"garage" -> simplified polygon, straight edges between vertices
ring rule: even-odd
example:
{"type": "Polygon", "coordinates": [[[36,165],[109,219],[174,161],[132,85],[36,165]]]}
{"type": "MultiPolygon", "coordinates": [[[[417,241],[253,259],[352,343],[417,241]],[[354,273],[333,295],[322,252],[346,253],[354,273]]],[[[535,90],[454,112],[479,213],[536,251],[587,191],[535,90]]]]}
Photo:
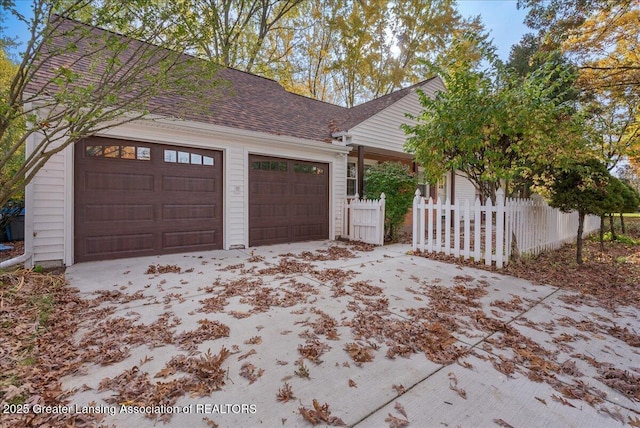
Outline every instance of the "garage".
{"type": "Polygon", "coordinates": [[[296,242],[329,238],[329,164],[255,155],[249,155],[249,246],[255,246],[280,243],[296,242]]]}
{"type": "Polygon", "coordinates": [[[218,151],[197,149],[108,138],[94,137],[78,142],[75,151],[74,188],[74,249],[76,262],[214,249],[222,249],[222,196],[222,153],[218,151]]]}

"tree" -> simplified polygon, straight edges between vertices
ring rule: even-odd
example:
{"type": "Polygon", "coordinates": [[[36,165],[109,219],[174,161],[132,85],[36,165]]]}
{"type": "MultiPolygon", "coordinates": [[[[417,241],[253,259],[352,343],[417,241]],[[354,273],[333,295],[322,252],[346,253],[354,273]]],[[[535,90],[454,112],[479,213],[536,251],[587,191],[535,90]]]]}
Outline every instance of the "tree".
{"type": "Polygon", "coordinates": [[[545,46],[551,49],[561,48],[575,57],[580,64],[582,87],[601,88],[625,87],[637,93],[640,89],[640,54],[636,48],[640,39],[640,27],[638,23],[640,16],[640,4],[634,0],[611,1],[607,0],[519,0],[519,7],[529,8],[526,22],[529,27],[538,30],[545,46]]]}
{"type": "MultiPolygon", "coordinates": [[[[20,168],[21,163],[24,162],[24,145],[21,145],[17,150],[12,151],[13,147],[21,137],[25,131],[25,125],[24,120],[16,120],[8,126],[4,137],[0,142],[0,158],[7,157],[7,161],[1,169],[0,178],[0,188],[10,187],[12,191],[13,199],[20,201],[24,201],[24,190],[18,186],[9,184],[20,168]]],[[[12,61],[8,59],[4,50],[0,50],[0,105],[4,105],[7,101],[8,89],[16,74],[18,68],[12,61]]]]}
{"type": "Polygon", "coordinates": [[[581,102],[590,131],[592,143],[611,170],[624,158],[637,159],[640,153],[640,54],[637,47],[640,42],[640,3],[634,0],[611,1],[607,0],[519,0],[519,6],[530,7],[526,23],[532,28],[539,30],[539,38],[543,49],[554,51],[560,49],[576,63],[579,71],[576,84],[581,91],[581,102]]]}
{"type": "Polygon", "coordinates": [[[530,33],[523,35],[520,41],[511,47],[509,58],[505,65],[507,69],[524,78],[533,73],[538,73],[545,70],[551,70],[550,80],[562,80],[557,87],[557,93],[553,96],[565,102],[572,102],[577,101],[579,93],[575,85],[578,74],[577,67],[558,49],[549,51],[542,48],[538,38],[530,33]]]}
{"type": "Polygon", "coordinates": [[[640,193],[629,184],[623,181],[622,183],[624,186],[622,193],[623,204],[620,210],[620,214],[621,228],[623,234],[626,233],[625,225],[624,220],[624,213],[632,213],[636,211],[640,206],[640,193]]]}
{"type": "Polygon", "coordinates": [[[617,167],[617,174],[620,178],[626,185],[630,187],[636,192],[640,192],[640,177],[639,173],[640,171],[635,168],[630,163],[626,163],[617,167]]]}
{"type": "Polygon", "coordinates": [[[385,215],[385,234],[388,239],[396,239],[399,228],[403,223],[406,216],[412,204],[417,183],[416,177],[410,172],[409,167],[399,162],[383,162],[368,169],[365,176],[366,183],[365,190],[365,198],[370,199],[378,199],[383,192],[386,196],[385,215]]]}
{"type": "Polygon", "coordinates": [[[582,107],[586,118],[586,123],[592,148],[606,164],[609,170],[614,170],[623,160],[640,156],[640,94],[635,94],[614,90],[598,89],[583,95],[582,107]]]}
{"type": "Polygon", "coordinates": [[[610,226],[611,240],[617,240],[617,237],[614,226],[614,214],[621,212],[624,206],[625,202],[623,197],[623,193],[626,188],[622,182],[613,176],[610,175],[605,198],[599,203],[602,211],[600,214],[601,221],[600,226],[600,240],[601,250],[604,251],[605,218],[608,214],[610,226]]]}
{"type": "Polygon", "coordinates": [[[584,222],[586,215],[591,214],[602,216],[605,209],[603,202],[607,195],[610,179],[610,175],[605,165],[596,159],[580,162],[576,162],[570,166],[555,171],[553,180],[549,185],[549,205],[558,208],[564,212],[577,211],[579,217],[576,244],[576,262],[582,265],[583,259],[582,255],[584,222]]]}
{"type": "Polygon", "coordinates": [[[487,70],[477,70],[477,60],[464,60],[464,55],[451,55],[454,61],[434,69],[444,78],[447,91],[436,94],[435,99],[420,93],[423,110],[418,116],[409,116],[416,124],[402,126],[408,138],[405,146],[425,168],[426,179],[434,183],[445,171],[458,170],[465,174],[483,197],[495,200],[497,188],[506,187],[506,195],[511,195],[524,184],[528,184],[540,168],[550,163],[557,166],[573,158],[583,150],[579,125],[571,114],[570,106],[563,103],[560,89],[565,83],[565,71],[545,68],[521,78],[507,72],[490,48],[485,55],[490,64],[487,70]]]}
{"type": "MultiPolygon", "coordinates": [[[[142,16],[130,23],[124,36],[84,25],[55,15],[72,16],[90,10],[96,23],[125,27],[121,14],[112,14],[110,1],[96,4],[88,0],[60,1],[33,0],[33,17],[22,16],[10,0],[3,3],[4,7],[29,27],[30,38],[24,47],[16,72],[8,87],[3,87],[0,102],[0,140],[7,149],[0,159],[0,169],[4,171],[29,139],[34,145],[11,179],[0,188],[0,207],[26,186],[53,155],[80,140],[101,131],[130,121],[150,119],[156,115],[173,116],[200,111],[216,99],[220,82],[215,76],[217,69],[209,62],[197,60],[182,53],[181,47],[186,48],[190,42],[185,32],[176,28],[171,16],[156,15],[142,16]],[[25,132],[15,139],[11,129],[23,121],[27,124],[25,132]],[[175,101],[171,106],[156,99],[161,95],[175,101]],[[161,43],[169,28],[173,29],[174,37],[161,43]]],[[[144,4],[147,0],[137,0],[137,4],[144,4]]]]}

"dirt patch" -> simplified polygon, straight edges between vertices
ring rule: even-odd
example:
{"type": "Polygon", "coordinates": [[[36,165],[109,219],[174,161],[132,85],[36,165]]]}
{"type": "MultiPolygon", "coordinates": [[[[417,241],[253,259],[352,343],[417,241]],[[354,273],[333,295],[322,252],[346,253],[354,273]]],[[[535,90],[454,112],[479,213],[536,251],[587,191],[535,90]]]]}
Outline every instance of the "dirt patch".
{"type": "Polygon", "coordinates": [[[4,242],[0,243],[0,247],[1,245],[12,247],[12,249],[0,251],[0,261],[8,260],[19,256],[24,253],[24,241],[13,241],[11,242],[4,242]]]}

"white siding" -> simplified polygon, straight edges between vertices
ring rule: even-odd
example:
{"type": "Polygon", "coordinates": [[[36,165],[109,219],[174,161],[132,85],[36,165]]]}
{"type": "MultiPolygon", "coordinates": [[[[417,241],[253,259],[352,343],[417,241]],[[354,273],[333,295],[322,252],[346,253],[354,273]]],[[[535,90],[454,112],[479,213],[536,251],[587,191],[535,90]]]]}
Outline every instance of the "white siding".
{"type": "Polygon", "coordinates": [[[224,248],[228,249],[241,247],[246,245],[245,240],[246,229],[244,225],[248,218],[247,213],[247,202],[245,194],[248,185],[245,181],[245,176],[244,172],[247,164],[246,151],[241,147],[232,147],[225,151],[223,162],[225,166],[224,219],[224,248]]]}
{"type": "Polygon", "coordinates": [[[334,239],[342,235],[343,228],[345,227],[344,209],[347,198],[347,188],[346,184],[347,170],[347,155],[343,155],[338,157],[331,167],[332,173],[330,185],[333,189],[333,201],[329,202],[333,204],[333,208],[335,229],[332,235],[334,239]]]}
{"type": "MultiPolygon", "coordinates": [[[[404,152],[403,146],[407,136],[399,126],[405,123],[409,124],[414,122],[404,115],[408,114],[418,115],[422,109],[417,92],[413,91],[406,96],[380,112],[350,129],[351,143],[355,145],[362,145],[367,147],[383,149],[399,152],[404,152]]],[[[436,77],[423,85],[421,89],[428,95],[433,97],[437,91],[444,91],[445,89],[441,80],[436,77]]]]}
{"type": "MultiPolygon", "coordinates": [[[[66,152],[64,151],[53,156],[38,173],[26,189],[26,207],[25,244],[28,250],[33,251],[32,264],[63,264],[65,257],[65,179],[67,172],[66,152]]],[[[29,148],[33,149],[36,138],[42,138],[38,135],[33,135],[29,142],[29,148]]]]}
{"type": "Polygon", "coordinates": [[[469,204],[474,204],[476,196],[476,191],[474,186],[472,182],[458,170],[455,177],[455,197],[463,204],[465,200],[469,200],[469,204]]]}

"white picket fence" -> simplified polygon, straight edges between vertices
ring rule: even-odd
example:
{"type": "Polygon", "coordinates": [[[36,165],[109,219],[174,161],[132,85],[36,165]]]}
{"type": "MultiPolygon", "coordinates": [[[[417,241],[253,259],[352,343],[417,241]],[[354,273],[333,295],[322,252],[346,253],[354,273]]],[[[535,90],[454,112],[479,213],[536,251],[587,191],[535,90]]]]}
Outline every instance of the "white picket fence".
{"type": "MultiPolygon", "coordinates": [[[[506,203],[508,210],[508,232],[510,237],[512,233],[515,235],[518,251],[522,254],[536,255],[544,251],[557,249],[566,243],[575,242],[578,226],[578,212],[564,213],[558,209],[550,207],[541,197],[531,199],[525,199],[507,198],[506,203]]],[[[600,217],[593,215],[585,216],[583,236],[586,236],[598,230],[600,226],[600,217]]],[[[508,257],[510,257],[513,250],[509,245],[508,257]]]]}
{"type": "Polygon", "coordinates": [[[376,200],[360,199],[358,194],[352,199],[345,204],[345,212],[343,226],[343,235],[346,235],[350,240],[359,241],[376,245],[384,245],[385,196],[382,192],[380,199],[376,200]]]}
{"type": "MultiPolygon", "coordinates": [[[[499,189],[495,206],[489,198],[484,205],[477,198],[473,204],[466,200],[461,204],[457,199],[453,205],[448,201],[426,199],[416,190],[413,206],[413,250],[442,253],[479,261],[483,261],[487,265],[494,263],[500,268],[507,264],[513,252],[512,241],[513,236],[520,254],[537,254],[544,250],[557,248],[564,243],[573,241],[577,233],[578,221],[578,213],[563,213],[559,210],[550,207],[542,200],[505,199],[503,191],[499,189]]],[[[595,216],[586,216],[584,235],[597,231],[599,225],[599,218],[595,216]]]]}

